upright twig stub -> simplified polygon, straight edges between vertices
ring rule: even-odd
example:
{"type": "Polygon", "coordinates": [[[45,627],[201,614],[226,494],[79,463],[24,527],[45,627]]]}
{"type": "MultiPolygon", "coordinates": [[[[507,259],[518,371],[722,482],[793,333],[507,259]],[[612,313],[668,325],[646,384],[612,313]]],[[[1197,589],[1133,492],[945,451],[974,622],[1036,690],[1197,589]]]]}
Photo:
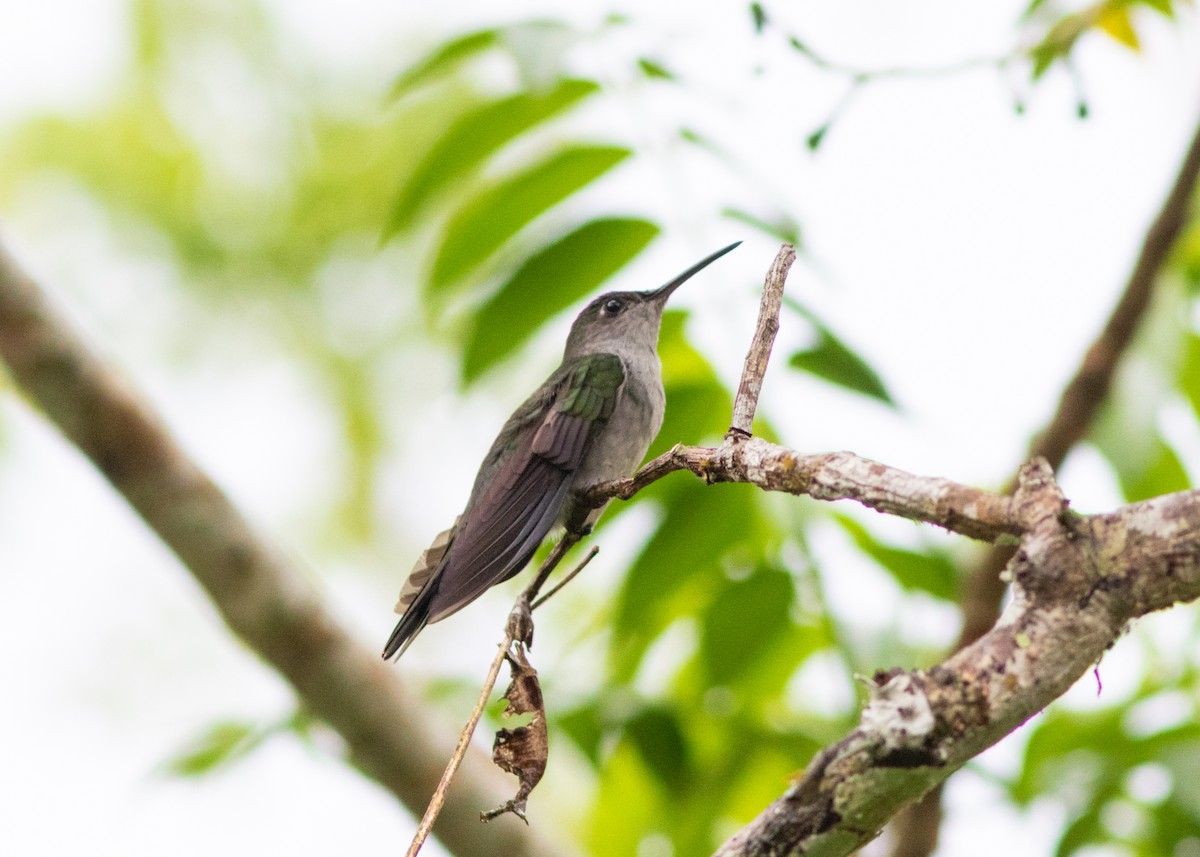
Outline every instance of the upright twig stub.
{"type": "Polygon", "coordinates": [[[752,437],[752,425],[758,402],[763,380],[779,325],[779,317],[786,278],[796,256],[794,246],[785,243],[781,247],[765,278],[756,330],[745,362],[734,404],[732,422],[727,437],[730,441],[752,437]]]}

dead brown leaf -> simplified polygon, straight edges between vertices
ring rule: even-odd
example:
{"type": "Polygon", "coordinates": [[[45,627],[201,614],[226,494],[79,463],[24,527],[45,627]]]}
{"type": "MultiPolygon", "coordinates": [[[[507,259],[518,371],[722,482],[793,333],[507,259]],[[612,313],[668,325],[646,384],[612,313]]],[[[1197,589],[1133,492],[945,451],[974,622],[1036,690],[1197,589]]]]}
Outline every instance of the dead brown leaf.
{"type": "Polygon", "coordinates": [[[509,812],[526,821],[525,811],[528,797],[545,772],[548,754],[548,736],[542,692],[536,671],[529,662],[523,644],[517,643],[507,657],[512,674],[511,682],[504,696],[508,703],[503,715],[510,717],[525,714],[533,714],[532,720],[526,725],[512,729],[504,728],[497,731],[493,749],[493,760],[501,768],[519,777],[519,788],[514,798],[499,807],[481,814],[481,819],[487,821],[509,812]]]}

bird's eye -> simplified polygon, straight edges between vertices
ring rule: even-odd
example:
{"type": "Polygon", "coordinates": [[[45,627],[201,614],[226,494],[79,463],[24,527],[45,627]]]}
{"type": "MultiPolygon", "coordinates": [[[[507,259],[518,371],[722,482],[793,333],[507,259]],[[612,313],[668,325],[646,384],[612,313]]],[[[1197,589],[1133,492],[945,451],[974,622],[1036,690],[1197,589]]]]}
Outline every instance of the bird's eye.
{"type": "Polygon", "coordinates": [[[624,308],[624,304],[621,300],[615,299],[610,299],[604,303],[602,308],[605,315],[614,316],[620,313],[624,308]]]}

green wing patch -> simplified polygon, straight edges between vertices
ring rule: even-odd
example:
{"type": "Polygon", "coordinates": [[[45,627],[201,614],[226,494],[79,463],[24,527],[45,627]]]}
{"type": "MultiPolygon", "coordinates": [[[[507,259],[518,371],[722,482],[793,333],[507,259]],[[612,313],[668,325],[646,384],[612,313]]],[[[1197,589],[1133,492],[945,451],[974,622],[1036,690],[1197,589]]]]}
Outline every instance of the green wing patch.
{"type": "Polygon", "coordinates": [[[587,421],[606,420],[612,413],[619,389],[624,380],[624,369],[620,358],[612,354],[599,354],[586,356],[566,378],[567,390],[556,405],[558,410],[587,421]]]}

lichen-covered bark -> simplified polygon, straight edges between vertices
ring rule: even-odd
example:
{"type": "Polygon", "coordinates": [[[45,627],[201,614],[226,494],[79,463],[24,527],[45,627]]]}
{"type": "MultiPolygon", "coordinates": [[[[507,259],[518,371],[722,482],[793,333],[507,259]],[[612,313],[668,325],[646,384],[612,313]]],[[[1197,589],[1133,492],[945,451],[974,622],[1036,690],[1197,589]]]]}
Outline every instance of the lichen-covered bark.
{"type": "Polygon", "coordinates": [[[764,490],[810,496],[822,500],[852,499],[881,512],[935,524],[969,537],[991,542],[1006,535],[1019,535],[1023,530],[1015,515],[1012,497],[955,483],[947,479],[919,476],[846,452],[806,455],[758,438],[742,439],[732,435],[721,447],[677,446],[645,466],[635,477],[598,486],[591,491],[591,501],[598,503],[612,497],[629,498],[646,485],[671,472],[685,469],[710,482],[742,482],[756,485],[764,490]]]}

